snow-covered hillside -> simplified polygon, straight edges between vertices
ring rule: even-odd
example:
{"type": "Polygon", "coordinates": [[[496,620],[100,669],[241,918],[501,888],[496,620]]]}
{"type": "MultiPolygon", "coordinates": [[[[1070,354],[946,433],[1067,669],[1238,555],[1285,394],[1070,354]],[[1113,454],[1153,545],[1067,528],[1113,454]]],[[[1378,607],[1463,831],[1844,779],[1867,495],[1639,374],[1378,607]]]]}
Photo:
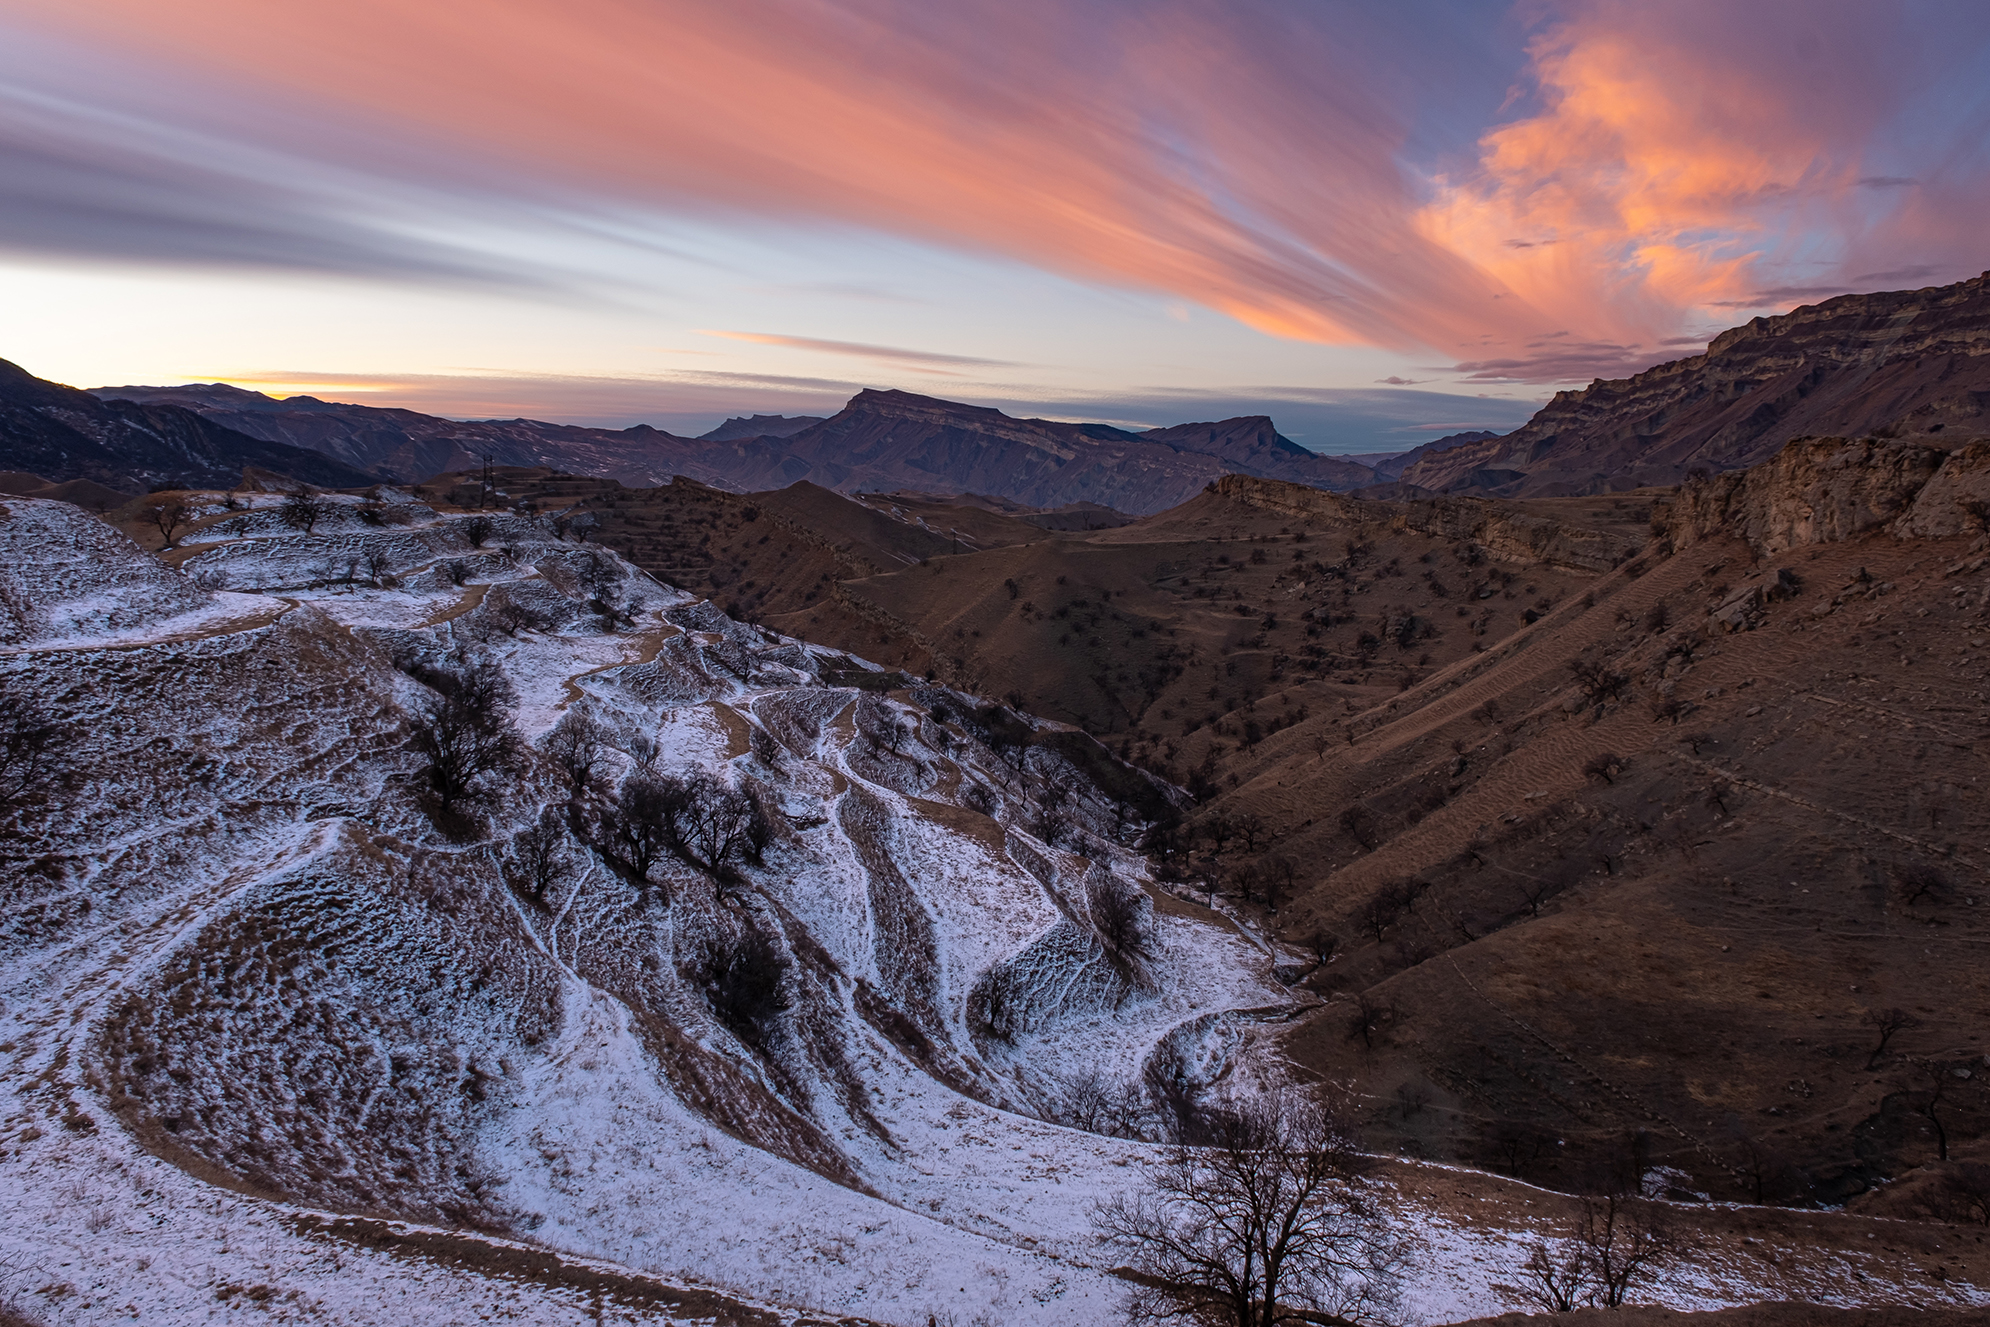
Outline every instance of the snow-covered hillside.
{"type": "MultiPolygon", "coordinates": [[[[37,1301],[58,1321],[131,1301],[153,1322],[205,1316],[220,1285],[274,1285],[338,1319],[400,1275],[314,1283],[327,1241],[286,1227],[284,1203],[486,1231],[730,1290],[745,1300],[888,1320],[1066,1321],[1107,1312],[1119,1285],[1097,1265],[1084,1210],[1141,1146],[1060,1126],[1076,1085],[1136,1088],[1144,1072],[1225,1091],[1263,1075],[1251,1034],[1285,1002],[1260,943],[1216,915],[1148,898],[1140,858],[1115,842],[1116,806],[1077,762],[1005,714],[998,752],[974,700],[762,632],[521,518],[440,518],[412,504],[334,504],[306,536],[266,506],[205,523],[176,574],[74,507],[10,498],[0,526],[12,626],[2,667],[8,693],[63,723],[62,781],[18,809],[12,854],[26,865],[1,924],[10,1115],[5,1176],[12,1262],[75,1288],[37,1301]],[[635,781],[702,778],[759,811],[758,851],[699,866],[665,853],[642,874],[612,847],[621,794],[635,781]],[[409,738],[436,680],[480,664],[500,670],[521,752],[443,812],[409,738]],[[1108,945],[1091,914],[1113,892],[1136,900],[1146,943],[1108,945]],[[601,744],[579,784],[545,750],[561,721],[601,744]],[[727,1005],[726,963],[769,970],[756,1010],[727,1005]]],[[[431,1321],[451,1320],[455,1290],[438,1290],[431,1321]]]]}
{"type": "MultiPolygon", "coordinates": [[[[749,626],[522,517],[443,515],[389,494],[385,501],[327,498],[305,534],[275,500],[207,515],[167,566],[74,506],[8,497],[0,507],[0,684],[9,703],[61,724],[52,771],[2,807],[0,1206],[0,1298],[49,1323],[204,1322],[243,1313],[334,1323],[675,1320],[1045,1324],[1110,1321],[1126,1287],[1087,1217],[1095,1202],[1138,1185],[1170,1101],[1248,1096],[1282,1080],[1267,1033],[1295,1012],[1264,942],[1232,920],[1156,890],[1123,839],[1168,796],[1076,733],[749,626]],[[465,741],[489,757],[443,777],[465,741]]],[[[1427,1250],[1409,1307],[1435,1321],[1500,1309],[1521,1245],[1425,1211],[1404,1191],[1398,1217],[1427,1250]]]]}

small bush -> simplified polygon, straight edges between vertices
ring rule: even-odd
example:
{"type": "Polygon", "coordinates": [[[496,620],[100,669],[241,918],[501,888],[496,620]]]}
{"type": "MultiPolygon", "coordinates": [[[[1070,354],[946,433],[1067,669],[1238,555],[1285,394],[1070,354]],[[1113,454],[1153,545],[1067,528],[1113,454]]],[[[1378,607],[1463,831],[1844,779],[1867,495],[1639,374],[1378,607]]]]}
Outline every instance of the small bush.
{"type": "Polygon", "coordinates": [[[755,929],[747,928],[737,934],[705,941],[687,974],[701,988],[716,1018],[744,1041],[757,1045],[764,1040],[776,1018],[790,1004],[782,986],[790,962],[771,938],[755,929]]]}

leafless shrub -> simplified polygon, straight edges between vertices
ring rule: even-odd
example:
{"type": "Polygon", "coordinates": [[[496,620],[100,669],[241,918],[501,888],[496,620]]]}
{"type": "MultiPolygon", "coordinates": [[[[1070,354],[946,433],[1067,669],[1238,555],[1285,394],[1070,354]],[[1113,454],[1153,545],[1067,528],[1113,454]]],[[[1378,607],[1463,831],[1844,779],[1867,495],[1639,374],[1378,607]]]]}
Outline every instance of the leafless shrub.
{"type": "Polygon", "coordinates": [[[1924,1214],[1936,1220],[1960,1224],[1990,1225],[1990,1164],[1975,1162],[1954,1162],[1943,1168],[1933,1184],[1924,1190],[1919,1201],[1924,1214]]]}
{"type": "Polygon", "coordinates": [[[1900,1006],[1868,1010],[1861,1016],[1861,1023],[1874,1031],[1877,1037],[1877,1044],[1870,1053],[1866,1067],[1868,1071],[1872,1070],[1884,1054],[1889,1043],[1899,1032],[1919,1025],[1919,1019],[1900,1006]]]}
{"type": "Polygon", "coordinates": [[[761,1045],[775,1020],[790,1004],[782,985],[790,962],[771,938],[749,925],[736,933],[707,940],[685,974],[701,987],[715,1016],[742,1040],[754,1045],[761,1045]]]}
{"type": "Polygon", "coordinates": [[[65,730],[61,725],[48,719],[39,709],[17,695],[0,693],[0,809],[10,808],[49,787],[61,767],[58,752],[65,730]]]}
{"type": "Polygon", "coordinates": [[[1655,722],[1664,722],[1676,725],[1692,707],[1675,695],[1660,693],[1650,697],[1646,707],[1648,716],[1655,722]]]}
{"type": "Polygon", "coordinates": [[[1611,752],[1603,752],[1594,756],[1584,764],[1582,771],[1586,778],[1600,781],[1606,784],[1614,784],[1615,778],[1622,773],[1626,762],[1621,756],[1611,752]]]}
{"type": "Polygon", "coordinates": [[[1602,704],[1621,699],[1629,685],[1629,677],[1603,666],[1579,659],[1570,665],[1570,670],[1588,703],[1602,704]]]}
{"type": "Polygon", "coordinates": [[[300,488],[288,495],[278,510],[279,518],[286,524],[307,534],[312,533],[316,524],[328,514],[330,505],[307,489],[300,488]]]}
{"type": "Polygon", "coordinates": [[[1931,866],[1920,863],[1911,863],[1895,869],[1894,877],[1895,892],[1903,906],[1912,907],[1923,900],[1938,903],[1946,901],[1951,893],[1949,882],[1942,872],[1931,866]]]}

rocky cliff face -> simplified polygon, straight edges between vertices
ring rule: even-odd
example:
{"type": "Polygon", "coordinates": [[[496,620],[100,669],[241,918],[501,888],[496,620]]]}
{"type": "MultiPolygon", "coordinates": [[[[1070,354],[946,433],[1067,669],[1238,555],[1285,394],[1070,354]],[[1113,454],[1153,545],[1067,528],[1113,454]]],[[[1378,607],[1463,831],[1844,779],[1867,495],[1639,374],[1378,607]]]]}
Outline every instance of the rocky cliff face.
{"type": "Polygon", "coordinates": [[[1757,319],[1718,336],[1701,355],[1664,364],[1628,379],[1596,382],[1583,391],[1560,393],[1521,429],[1502,437],[1431,456],[1409,467],[1402,478],[1428,488],[1509,496],[1593,493],[1680,482],[1696,469],[1719,471],[1745,468],[1771,457],[1787,440],[1808,435],[1943,436],[1990,431],[1990,273],[1952,286],[1839,297],[1777,317],[1757,319]]]}
{"type": "Polygon", "coordinates": [[[1687,484],[1672,507],[1668,530],[1681,544],[1717,535],[1735,535],[1767,554],[1808,545],[1845,541],[1882,527],[1901,538],[1942,538],[1990,529],[1990,443],[1975,443],[1948,451],[1916,442],[1807,438],[1791,442],[1765,464],[1687,484]]]}

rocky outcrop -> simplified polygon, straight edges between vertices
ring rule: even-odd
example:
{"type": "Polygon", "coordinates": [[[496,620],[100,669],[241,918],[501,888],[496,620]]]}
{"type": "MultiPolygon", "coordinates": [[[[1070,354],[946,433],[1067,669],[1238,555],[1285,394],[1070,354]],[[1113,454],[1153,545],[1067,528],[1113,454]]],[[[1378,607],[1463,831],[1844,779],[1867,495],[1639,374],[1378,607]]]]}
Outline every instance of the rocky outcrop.
{"type": "Polygon", "coordinates": [[[1990,444],[1976,443],[1946,451],[1923,443],[1876,439],[1804,438],[1791,441],[1773,459],[1745,471],[1725,473],[1684,485],[1665,518],[1669,535],[1680,545],[1716,534],[1740,537],[1765,554],[1800,546],[1844,541],[1884,528],[1899,537],[1942,538],[1990,528],[1990,444]]]}
{"type": "Polygon", "coordinates": [[[1511,497],[1602,492],[1679,483],[1696,470],[1731,471],[1763,462],[1794,437],[1884,435],[1952,439],[1957,434],[1990,433],[1990,274],[1947,287],[1843,296],[1723,332],[1702,355],[1663,364],[1627,379],[1595,382],[1582,391],[1559,393],[1522,428],[1503,437],[1452,449],[1410,465],[1401,478],[1427,488],[1511,497]]]}
{"type": "Polygon", "coordinates": [[[1521,565],[1547,565],[1594,572],[1608,572],[1634,555],[1642,544],[1617,532],[1572,525],[1549,518],[1524,514],[1503,503],[1474,498],[1445,497],[1418,501],[1382,501],[1342,496],[1297,485],[1232,474],[1216,482],[1213,491],[1260,508],[1337,525],[1379,524],[1452,542],[1472,542],[1494,560],[1521,565]]]}

